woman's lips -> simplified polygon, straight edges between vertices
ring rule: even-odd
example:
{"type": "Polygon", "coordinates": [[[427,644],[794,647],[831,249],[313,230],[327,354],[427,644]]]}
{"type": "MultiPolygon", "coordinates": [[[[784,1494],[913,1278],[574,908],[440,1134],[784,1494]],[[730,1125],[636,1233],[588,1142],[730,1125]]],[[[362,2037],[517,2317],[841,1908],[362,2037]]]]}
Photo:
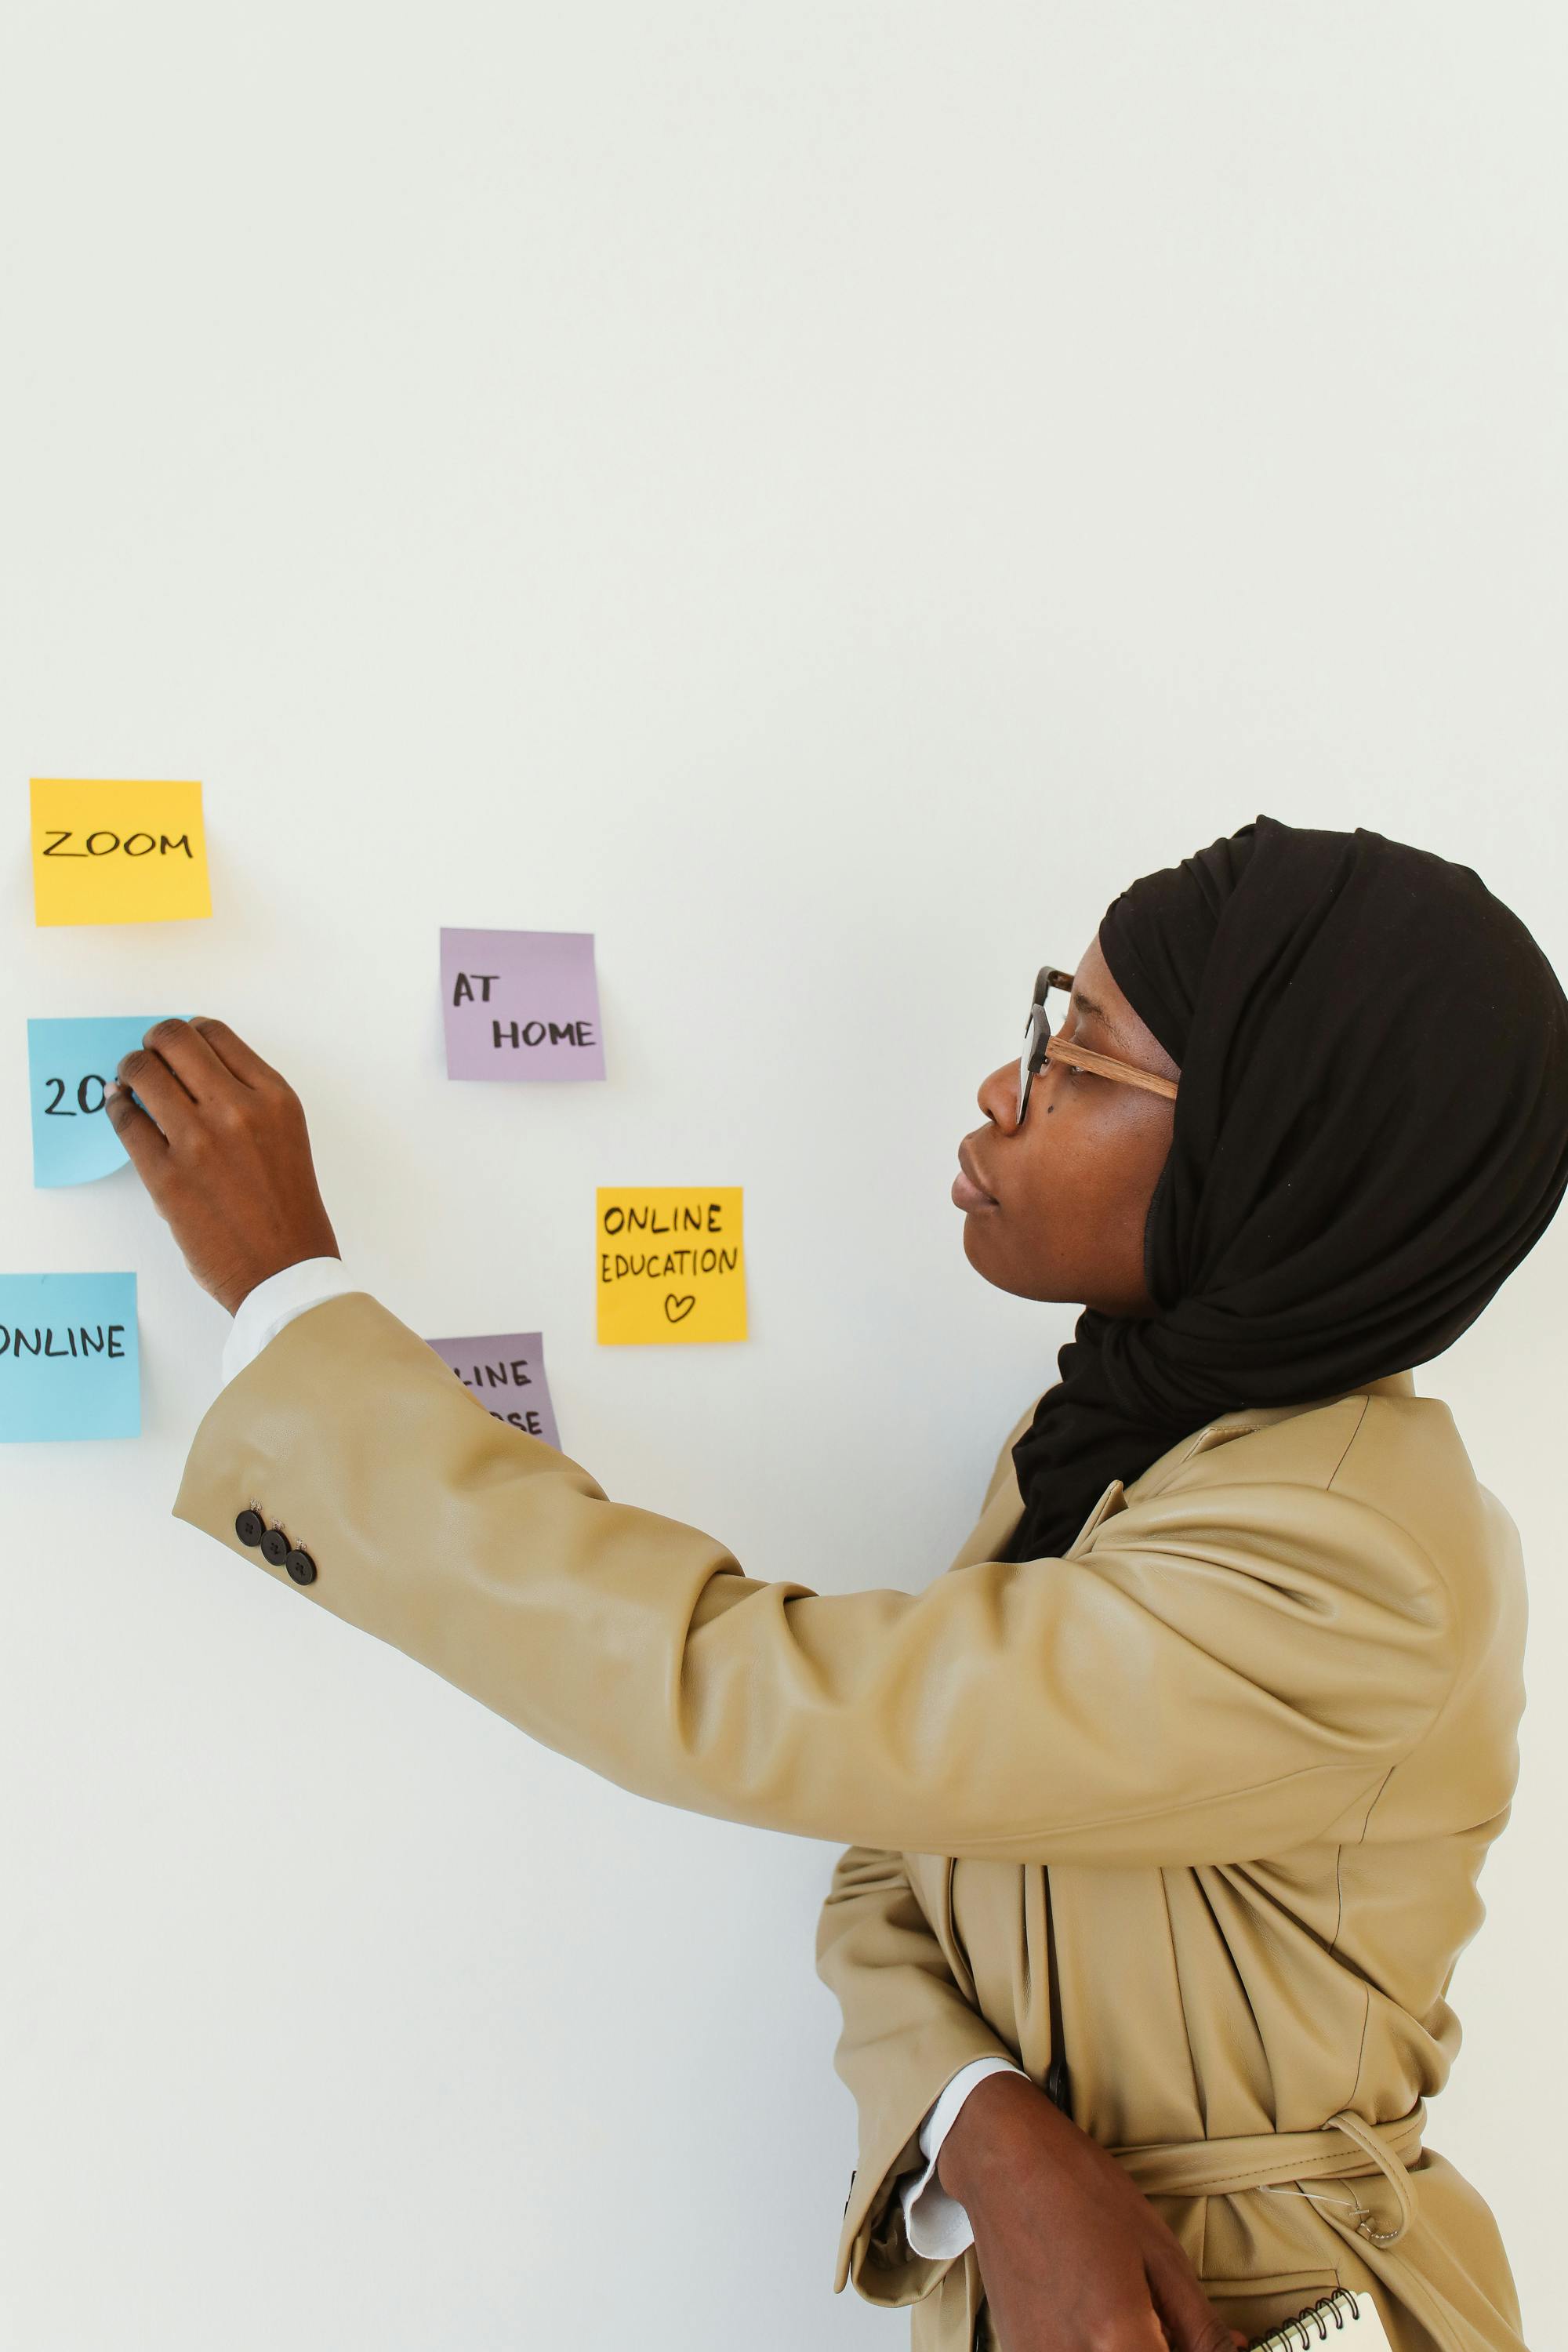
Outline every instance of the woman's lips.
{"type": "Polygon", "coordinates": [[[966,1143],[961,1142],[958,1151],[960,1171],[952,1186],[951,1196],[954,1203],[967,1213],[996,1205],[994,1197],[985,1191],[973,1175],[966,1151],[966,1143]]]}

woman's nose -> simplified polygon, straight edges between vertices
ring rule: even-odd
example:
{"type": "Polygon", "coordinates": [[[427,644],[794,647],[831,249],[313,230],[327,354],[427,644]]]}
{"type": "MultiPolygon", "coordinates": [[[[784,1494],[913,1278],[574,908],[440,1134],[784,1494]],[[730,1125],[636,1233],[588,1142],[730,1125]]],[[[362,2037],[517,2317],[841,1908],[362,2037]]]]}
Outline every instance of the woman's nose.
{"type": "Polygon", "coordinates": [[[1019,1059],[993,1071],[983,1080],[976,1097],[979,1107],[988,1118],[1005,1133],[1012,1133],[1016,1126],[1016,1109],[1020,1072],[1019,1059]]]}

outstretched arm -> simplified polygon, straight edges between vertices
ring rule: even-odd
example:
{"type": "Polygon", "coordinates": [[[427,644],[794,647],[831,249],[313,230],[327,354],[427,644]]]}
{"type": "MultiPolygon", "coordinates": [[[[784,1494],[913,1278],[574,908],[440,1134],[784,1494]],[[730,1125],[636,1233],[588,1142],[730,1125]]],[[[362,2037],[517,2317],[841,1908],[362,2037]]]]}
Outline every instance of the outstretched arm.
{"type": "Polygon", "coordinates": [[[197,1430],[173,1511],[272,1574],[298,1601],[324,1608],[409,1654],[542,1742],[634,1791],[685,1809],[840,1843],[1015,1861],[1202,1862],[1237,1859],[1321,1835],[1357,1813],[1433,1717],[1452,1673],[1451,1632],[1426,1556],[1396,1524],[1351,1496],[1302,1486],[1285,1513],[1259,1516],[1259,1487],[1206,1481],[1126,1508],[1079,1559],[979,1562],[944,1573],[917,1594],[885,1587],[827,1596],[801,1581],[751,1579],[722,1543],[692,1527],[607,1497],[587,1471],[552,1447],[496,1420],[411,1329],[362,1290],[326,1300],[290,1321],[220,1392],[197,1430]],[[243,1538],[252,1510],[315,1565],[309,1583],[243,1538]]]}
{"type": "MultiPolygon", "coordinates": [[[[881,1588],[839,1595],[747,1577],[724,1546],[697,1529],[610,1499],[584,1468],[539,1440],[497,1423],[412,1330],[359,1290],[327,1299],[289,1322],[223,1390],[198,1428],[174,1508],[309,1600],[404,1650],[541,1740],[629,1789],[688,1809],[844,1843],[1009,1860],[1153,1863],[1238,1860],[1363,1819],[1378,1784],[1433,1720],[1452,1674],[1452,1632],[1431,1562],[1398,1525],[1332,1487],[1258,1488],[1205,1471],[1128,1508],[1074,1560],[973,1561],[914,1593],[881,1588]]],[[[146,1108],[118,1088],[105,1095],[110,1120],[200,1281],[231,1309],[281,1267],[337,1250],[315,1183],[302,1109],[291,1087],[224,1024],[159,1022],[120,1069],[146,1108]]]]}

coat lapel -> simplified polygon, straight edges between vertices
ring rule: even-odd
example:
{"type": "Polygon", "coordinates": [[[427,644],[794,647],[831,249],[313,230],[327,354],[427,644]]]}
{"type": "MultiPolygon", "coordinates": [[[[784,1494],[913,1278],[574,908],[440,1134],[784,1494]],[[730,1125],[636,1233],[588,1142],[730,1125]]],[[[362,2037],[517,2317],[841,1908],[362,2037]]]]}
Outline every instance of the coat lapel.
{"type": "MultiPolygon", "coordinates": [[[[1168,1450],[1126,1487],[1121,1479],[1112,1480],[1094,1505],[1063,1557],[1075,1557],[1107,1518],[1128,1507],[1129,1496],[1134,1501],[1155,1496],[1186,1463],[1200,1454],[1235,1438],[1338,1400],[1332,1397],[1300,1404],[1246,1409],[1220,1415],[1168,1450]]],[[[1033,1418],[1033,1406],[1016,1426],[1003,1457],[1004,1465],[975,1526],[950,1566],[958,1570],[1000,1556],[1022,1517],[1023,1503],[1010,1454],[1011,1444],[1033,1418]]],[[[1412,1372],[1401,1371],[1338,1393],[1413,1397],[1415,1392],[1412,1372]]]]}
{"type": "MultiPolygon", "coordinates": [[[[999,1483],[968,1538],[949,1566],[959,1569],[999,1557],[1014,1532],[1023,1513],[1023,1504],[1015,1472],[1010,1468],[999,1483]]],[[[1119,1478],[1110,1484],[1092,1508],[1065,1556],[1071,1556],[1085,1543],[1106,1517],[1125,1507],[1123,1483],[1119,1478]]]]}

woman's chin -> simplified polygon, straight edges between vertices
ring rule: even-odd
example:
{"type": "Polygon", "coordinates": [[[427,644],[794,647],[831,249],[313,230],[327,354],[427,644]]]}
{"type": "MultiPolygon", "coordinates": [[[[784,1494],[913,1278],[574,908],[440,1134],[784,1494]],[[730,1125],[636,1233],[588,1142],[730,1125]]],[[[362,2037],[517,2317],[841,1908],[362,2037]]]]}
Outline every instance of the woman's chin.
{"type": "Polygon", "coordinates": [[[1006,1276],[1000,1255],[995,1248],[994,1222],[996,1213],[994,1202],[985,1208],[965,1212],[963,1226],[963,1245],[965,1256],[973,1269],[994,1286],[1005,1289],[1013,1287],[1006,1276]]]}

